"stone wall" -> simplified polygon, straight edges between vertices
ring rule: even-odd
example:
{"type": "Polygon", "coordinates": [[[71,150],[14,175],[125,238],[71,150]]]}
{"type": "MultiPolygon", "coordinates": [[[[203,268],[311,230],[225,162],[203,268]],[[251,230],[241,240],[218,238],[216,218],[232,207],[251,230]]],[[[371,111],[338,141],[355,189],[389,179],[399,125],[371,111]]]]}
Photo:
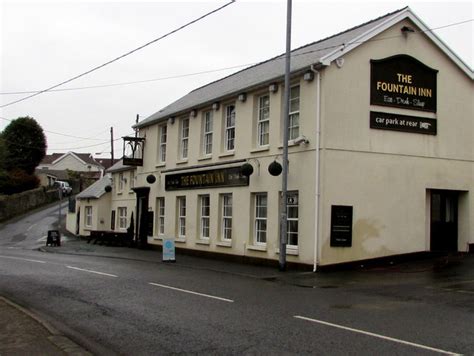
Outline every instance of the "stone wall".
{"type": "Polygon", "coordinates": [[[43,188],[38,188],[36,189],[12,195],[0,195],[0,221],[4,221],[11,218],[25,213],[40,206],[48,204],[58,200],[59,198],[57,190],[51,190],[47,191],[43,188]]]}

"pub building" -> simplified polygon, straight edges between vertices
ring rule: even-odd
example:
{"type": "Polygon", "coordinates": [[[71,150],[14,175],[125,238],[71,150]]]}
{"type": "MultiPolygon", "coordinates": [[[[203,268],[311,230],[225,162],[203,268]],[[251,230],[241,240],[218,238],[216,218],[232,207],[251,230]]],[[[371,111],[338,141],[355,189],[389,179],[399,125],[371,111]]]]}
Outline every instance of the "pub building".
{"type": "MultiPolygon", "coordinates": [[[[472,251],[474,246],[474,226],[473,71],[422,22],[410,9],[406,7],[338,34],[293,50],[291,60],[288,197],[287,262],[313,267],[433,251],[472,251]]],[[[258,259],[277,264],[279,256],[279,232],[283,127],[284,54],[194,90],[134,126],[143,148],[124,156],[124,164],[134,164],[134,154],[140,155],[135,172],[135,209],[137,241],[150,245],[161,245],[164,238],[174,238],[176,248],[204,254],[218,254],[258,259]]]]}

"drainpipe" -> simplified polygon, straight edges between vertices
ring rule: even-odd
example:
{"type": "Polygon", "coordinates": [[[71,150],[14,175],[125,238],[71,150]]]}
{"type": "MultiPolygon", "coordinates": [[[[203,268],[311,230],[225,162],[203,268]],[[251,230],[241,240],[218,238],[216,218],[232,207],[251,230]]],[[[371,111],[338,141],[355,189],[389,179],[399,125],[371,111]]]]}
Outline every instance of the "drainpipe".
{"type": "Polygon", "coordinates": [[[313,272],[316,272],[319,260],[319,223],[320,191],[320,135],[321,131],[320,127],[321,123],[321,111],[320,107],[321,101],[321,85],[320,83],[321,79],[320,72],[316,70],[314,65],[311,65],[310,70],[315,73],[316,78],[316,140],[315,144],[316,148],[315,171],[315,188],[316,198],[315,202],[314,237],[314,249],[313,272]]]}

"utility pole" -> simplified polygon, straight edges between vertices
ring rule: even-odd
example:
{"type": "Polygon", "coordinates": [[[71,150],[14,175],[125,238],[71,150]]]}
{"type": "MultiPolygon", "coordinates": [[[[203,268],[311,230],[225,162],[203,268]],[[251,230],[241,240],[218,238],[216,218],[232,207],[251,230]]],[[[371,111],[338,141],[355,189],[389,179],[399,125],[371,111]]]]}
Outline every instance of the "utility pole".
{"type": "Polygon", "coordinates": [[[115,162],[114,161],[114,146],[113,131],[113,127],[110,128],[111,140],[111,156],[112,166],[115,162]]]}
{"type": "Polygon", "coordinates": [[[281,216],[280,223],[280,242],[279,265],[279,271],[286,271],[286,256],[287,234],[287,197],[288,175],[288,154],[289,122],[289,106],[290,84],[290,71],[291,35],[292,0],[287,0],[287,15],[286,38],[285,72],[284,97],[284,117],[283,140],[283,153],[282,176],[282,189],[280,205],[281,216]]]}

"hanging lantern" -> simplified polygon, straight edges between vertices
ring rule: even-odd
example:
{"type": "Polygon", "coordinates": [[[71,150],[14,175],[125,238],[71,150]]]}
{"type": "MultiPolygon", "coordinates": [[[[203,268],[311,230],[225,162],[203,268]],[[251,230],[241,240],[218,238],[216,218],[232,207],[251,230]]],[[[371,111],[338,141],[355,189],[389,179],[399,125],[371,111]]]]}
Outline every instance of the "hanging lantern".
{"type": "Polygon", "coordinates": [[[240,170],[241,174],[247,177],[248,177],[253,173],[253,169],[254,170],[252,165],[248,163],[244,163],[240,168],[240,170]]]}
{"type": "Polygon", "coordinates": [[[273,161],[268,167],[268,171],[272,176],[276,176],[280,175],[282,171],[282,167],[281,164],[276,161],[273,161]]]}
{"type": "Polygon", "coordinates": [[[156,180],[156,178],[153,174],[149,174],[146,178],[146,180],[149,184],[153,184],[156,180]]]}
{"type": "Polygon", "coordinates": [[[108,193],[112,191],[112,187],[110,185],[106,185],[104,189],[106,193],[108,193]]]}

